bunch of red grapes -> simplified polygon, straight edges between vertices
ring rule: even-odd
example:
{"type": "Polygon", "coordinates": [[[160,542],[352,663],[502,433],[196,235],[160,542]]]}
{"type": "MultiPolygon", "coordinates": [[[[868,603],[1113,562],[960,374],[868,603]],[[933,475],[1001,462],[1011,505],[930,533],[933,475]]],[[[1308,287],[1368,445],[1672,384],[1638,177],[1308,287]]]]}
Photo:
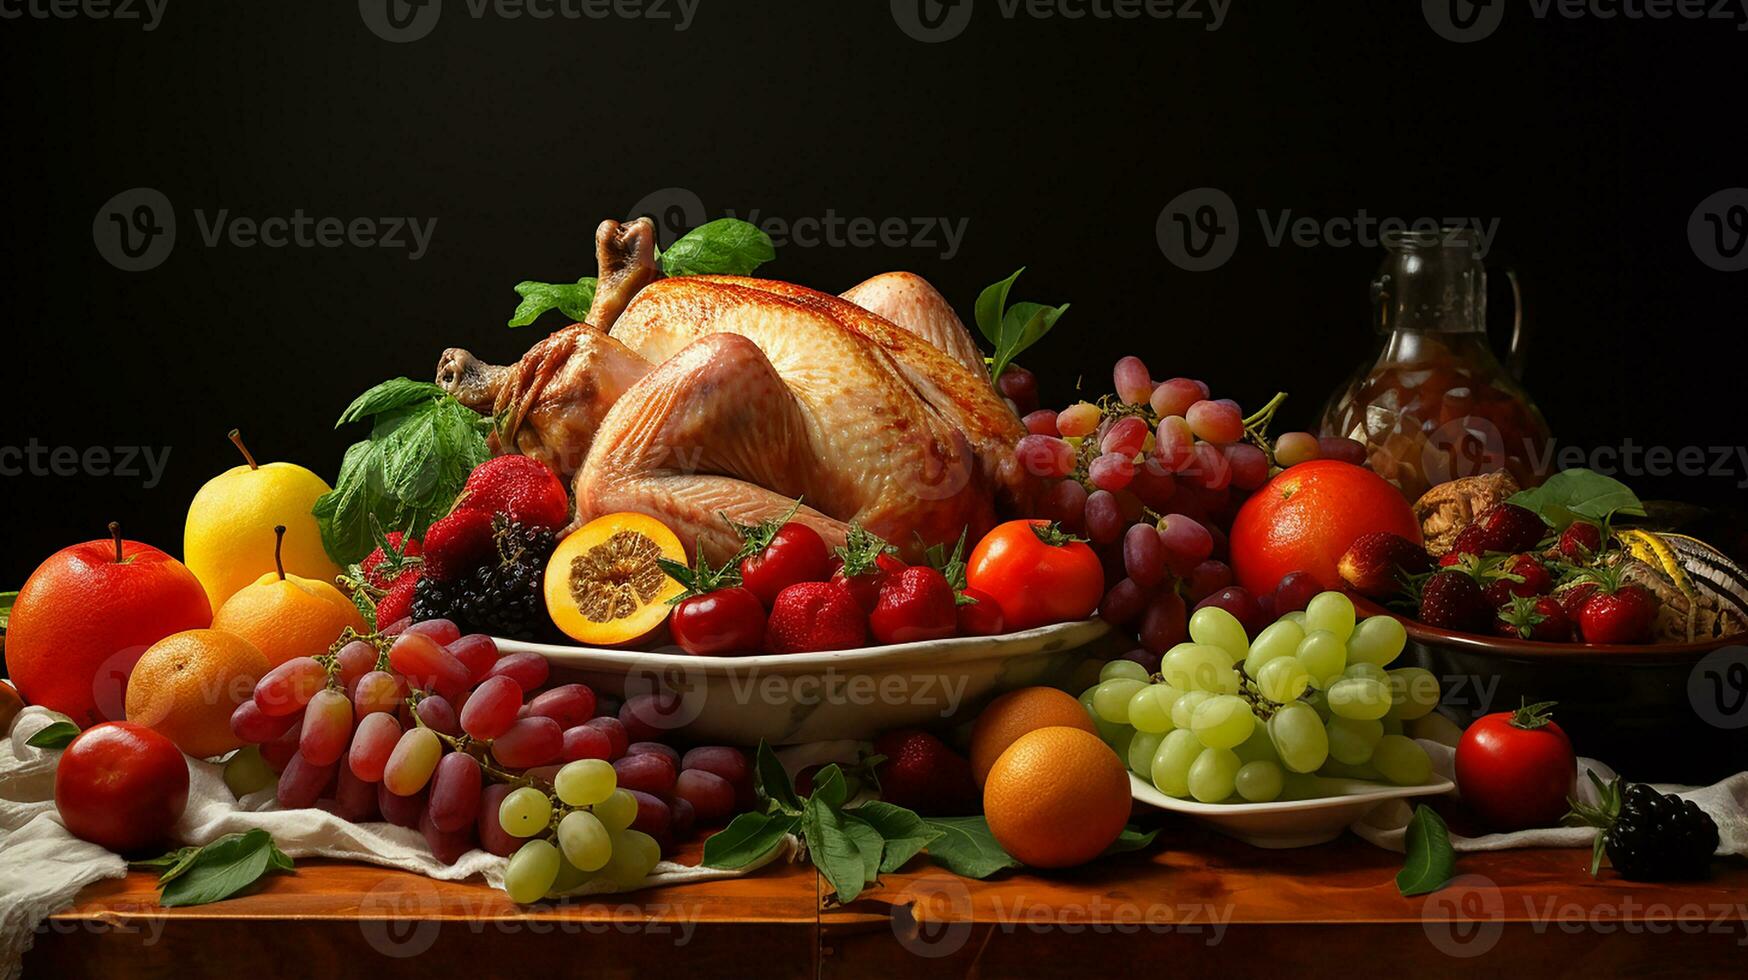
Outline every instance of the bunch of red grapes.
{"type": "Polygon", "coordinates": [[[660,740],[672,729],[673,699],[643,694],[617,703],[578,683],[548,686],[549,666],[537,653],[501,654],[491,636],[462,634],[453,622],[438,619],[402,626],[394,633],[343,636],[327,655],[290,659],[264,675],[230,719],[234,734],[258,749],[277,776],[277,801],[285,809],[319,806],[353,822],[383,820],[422,832],[436,858],[450,864],[475,847],[504,856],[531,854],[505,883],[513,898],[528,902],[603,874],[624,888],[640,882],[663,854],[698,828],[722,825],[755,800],[751,763],[739,749],[721,746],[696,747],[684,754],[660,740]],[[566,783],[587,786],[583,796],[566,789],[566,783]]]}
{"type": "Polygon", "coordinates": [[[1243,502],[1285,467],[1322,458],[1363,464],[1366,450],[1358,441],[1293,432],[1270,444],[1266,430],[1286,395],[1280,394],[1248,416],[1235,400],[1214,398],[1206,382],[1183,377],[1156,382],[1141,359],[1128,355],[1113,366],[1113,393],[1055,410],[1037,408],[1036,379],[1023,369],[1009,368],[999,388],[1022,415],[1029,433],[1020,440],[1015,453],[1030,473],[1054,480],[1045,491],[1038,514],[1089,540],[1105,561],[1108,588],[1099,613],[1111,623],[1134,630],[1140,647],[1130,657],[1157,666],[1160,655],[1187,638],[1188,613],[1203,605],[1218,605],[1237,617],[1252,635],[1285,613],[1302,609],[1321,589],[1306,574],[1287,575],[1272,594],[1258,596],[1235,584],[1225,535],[1243,502]]]}

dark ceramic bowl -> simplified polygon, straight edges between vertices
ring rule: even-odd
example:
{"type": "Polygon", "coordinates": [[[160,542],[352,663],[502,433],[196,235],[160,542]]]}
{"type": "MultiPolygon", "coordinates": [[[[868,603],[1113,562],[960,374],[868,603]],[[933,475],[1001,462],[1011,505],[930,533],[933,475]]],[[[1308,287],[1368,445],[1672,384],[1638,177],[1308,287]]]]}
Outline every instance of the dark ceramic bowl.
{"type": "Polygon", "coordinates": [[[1359,597],[1355,602],[1362,615],[1390,614],[1404,622],[1409,644],[1399,664],[1424,667],[1441,679],[1441,711],[1462,726],[1487,713],[1512,709],[1524,701],[1557,701],[1553,716],[1570,737],[1578,754],[1606,763],[1633,781],[1709,783],[1748,768],[1748,636],[1679,645],[1553,644],[1461,633],[1425,626],[1359,597]]]}

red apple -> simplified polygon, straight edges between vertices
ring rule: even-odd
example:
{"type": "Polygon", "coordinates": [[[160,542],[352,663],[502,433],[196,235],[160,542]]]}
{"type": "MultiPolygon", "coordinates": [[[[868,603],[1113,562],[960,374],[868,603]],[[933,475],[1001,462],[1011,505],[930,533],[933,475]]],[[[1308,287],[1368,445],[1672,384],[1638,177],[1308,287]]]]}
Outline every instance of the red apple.
{"type": "Polygon", "coordinates": [[[67,829],[78,837],[120,853],[132,853],[170,842],[170,833],[186,807],[189,788],[188,766],[181,751],[167,738],[146,727],[128,722],[109,722],[85,730],[68,745],[58,763],[55,781],[55,802],[67,829]]]}
{"type": "Polygon", "coordinates": [[[204,588],[185,566],[155,547],[122,539],[112,523],[112,539],[87,542],[58,551],[34,571],[15,600],[6,636],[5,657],[8,671],[24,701],[64,713],[82,727],[125,717],[125,682],[135,663],[149,646],[174,633],[211,626],[211,611],[204,588]]]}

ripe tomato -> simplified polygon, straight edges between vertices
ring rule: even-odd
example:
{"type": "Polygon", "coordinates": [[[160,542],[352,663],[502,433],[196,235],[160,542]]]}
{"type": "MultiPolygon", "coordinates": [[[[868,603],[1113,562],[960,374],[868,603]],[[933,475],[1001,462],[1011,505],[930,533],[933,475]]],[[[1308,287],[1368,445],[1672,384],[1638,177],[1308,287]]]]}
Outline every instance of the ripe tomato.
{"type": "Polygon", "coordinates": [[[758,552],[743,559],[740,564],[742,585],[756,595],[767,610],[782,589],[797,583],[826,581],[830,573],[830,553],[824,541],[816,531],[804,524],[789,521],[780,526],[758,552]]]}
{"type": "Polygon", "coordinates": [[[1499,832],[1556,826],[1567,812],[1576,776],[1576,756],[1567,735],[1547,714],[1554,702],[1521,706],[1517,711],[1489,714],[1472,723],[1460,739],[1455,756],[1455,771],[1461,796],[1471,809],[1490,827],[1499,832]]]}
{"type": "Polygon", "coordinates": [[[99,724],[78,735],[64,750],[55,773],[54,800],[67,829],[77,836],[122,854],[169,842],[169,834],[186,807],[189,788],[188,766],[181,751],[165,736],[131,721],[99,724]]]}
{"type": "Polygon", "coordinates": [[[671,631],[676,643],[689,654],[704,656],[718,656],[756,653],[760,648],[766,626],[765,608],[754,593],[743,587],[730,587],[687,597],[675,605],[670,622],[671,631]]]}
{"type": "Polygon", "coordinates": [[[1053,524],[1040,520],[1018,520],[1001,524],[987,534],[974,548],[967,565],[967,586],[993,598],[1000,608],[1006,628],[1015,631],[1086,618],[1094,611],[1103,595],[1105,575],[1097,554],[1082,540],[1072,537],[1053,524]]]}
{"type": "Polygon", "coordinates": [[[1005,631],[1005,624],[1001,607],[994,597],[978,589],[968,588],[961,593],[975,602],[956,605],[957,633],[962,636],[988,636],[999,635],[1005,631]]]}

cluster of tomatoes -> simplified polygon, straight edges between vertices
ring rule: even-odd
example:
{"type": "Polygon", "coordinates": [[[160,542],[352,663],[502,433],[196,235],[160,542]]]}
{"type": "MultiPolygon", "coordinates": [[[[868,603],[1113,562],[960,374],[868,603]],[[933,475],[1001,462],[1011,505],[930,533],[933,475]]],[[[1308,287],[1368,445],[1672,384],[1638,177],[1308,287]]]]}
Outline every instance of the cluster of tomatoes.
{"type": "Polygon", "coordinates": [[[784,518],[757,525],[735,525],[744,545],[738,554],[717,569],[700,554],[691,568],[663,560],[663,570],[688,588],[675,603],[669,622],[673,642],[689,654],[705,656],[810,652],[943,639],[956,636],[989,636],[1088,617],[1103,594],[1103,569],[1095,553],[1080,540],[1043,521],[1014,521],[998,526],[978,542],[967,559],[963,536],[954,549],[930,548],[925,564],[907,564],[892,546],[866,530],[852,525],[845,545],[834,550],[807,523],[784,518]]]}

